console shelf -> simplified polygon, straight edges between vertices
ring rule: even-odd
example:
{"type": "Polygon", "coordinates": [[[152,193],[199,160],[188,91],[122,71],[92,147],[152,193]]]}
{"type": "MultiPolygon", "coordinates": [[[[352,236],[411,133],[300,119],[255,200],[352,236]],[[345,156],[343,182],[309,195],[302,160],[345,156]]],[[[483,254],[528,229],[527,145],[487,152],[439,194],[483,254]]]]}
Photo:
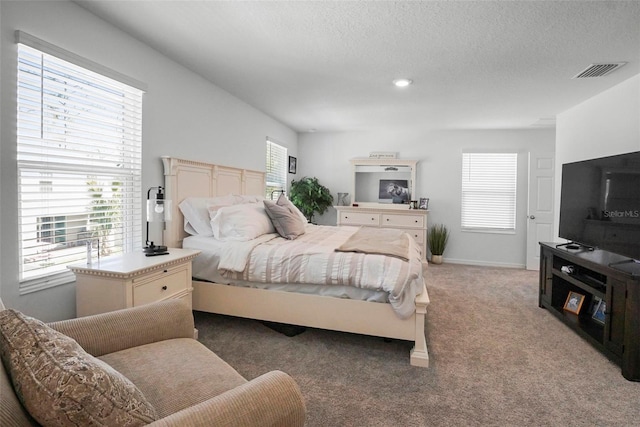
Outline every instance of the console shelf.
{"type": "Polygon", "coordinates": [[[640,279],[635,275],[610,267],[613,263],[624,261],[624,258],[609,252],[598,250],[576,250],[559,247],[552,243],[540,243],[541,252],[540,263],[540,278],[539,307],[547,309],[564,323],[610,359],[621,366],[622,374],[627,380],[640,381],[640,293],[640,279]],[[578,315],[566,310],[564,306],[570,291],[584,295],[584,300],[578,315]],[[603,323],[593,318],[593,313],[597,300],[603,300],[606,304],[603,323]]]}

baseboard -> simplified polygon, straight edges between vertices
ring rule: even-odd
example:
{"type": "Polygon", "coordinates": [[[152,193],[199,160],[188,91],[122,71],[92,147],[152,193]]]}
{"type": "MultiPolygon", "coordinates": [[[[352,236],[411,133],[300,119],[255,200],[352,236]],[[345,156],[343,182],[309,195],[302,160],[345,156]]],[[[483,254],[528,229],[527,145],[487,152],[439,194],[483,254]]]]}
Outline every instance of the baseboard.
{"type": "Polygon", "coordinates": [[[486,261],[468,260],[447,258],[443,258],[443,263],[456,264],[460,264],[478,266],[492,267],[511,268],[523,269],[527,267],[525,264],[521,264],[503,263],[486,261]]]}

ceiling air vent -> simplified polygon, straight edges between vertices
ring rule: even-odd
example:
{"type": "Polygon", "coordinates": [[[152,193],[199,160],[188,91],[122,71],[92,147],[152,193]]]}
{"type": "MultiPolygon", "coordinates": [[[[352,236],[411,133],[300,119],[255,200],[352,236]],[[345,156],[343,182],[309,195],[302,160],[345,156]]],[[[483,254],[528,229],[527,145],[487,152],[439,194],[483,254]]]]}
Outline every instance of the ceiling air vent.
{"type": "Polygon", "coordinates": [[[584,70],[578,74],[571,78],[576,79],[598,77],[602,77],[621,67],[627,63],[625,62],[621,62],[619,63],[610,63],[592,64],[584,70]]]}

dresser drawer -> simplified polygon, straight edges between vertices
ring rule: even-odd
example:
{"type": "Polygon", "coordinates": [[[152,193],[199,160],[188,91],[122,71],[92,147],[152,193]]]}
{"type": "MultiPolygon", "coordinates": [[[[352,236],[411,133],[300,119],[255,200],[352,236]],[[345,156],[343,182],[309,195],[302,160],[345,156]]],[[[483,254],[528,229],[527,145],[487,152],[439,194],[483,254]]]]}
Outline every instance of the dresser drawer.
{"type": "Polygon", "coordinates": [[[133,292],[133,306],[137,306],[163,300],[182,292],[189,288],[191,279],[188,273],[188,269],[183,267],[178,269],[163,271],[145,281],[141,281],[139,284],[134,283],[133,292]]]}
{"type": "Polygon", "coordinates": [[[425,223],[425,215],[409,215],[387,214],[382,214],[382,226],[399,227],[406,227],[423,228],[425,223]]]}
{"type": "Polygon", "coordinates": [[[380,214],[376,213],[358,212],[340,212],[340,225],[353,225],[376,226],[380,226],[380,214]]]}
{"type": "Polygon", "coordinates": [[[424,229],[406,229],[404,231],[414,238],[417,243],[422,246],[424,243],[424,236],[425,232],[424,229]]]}

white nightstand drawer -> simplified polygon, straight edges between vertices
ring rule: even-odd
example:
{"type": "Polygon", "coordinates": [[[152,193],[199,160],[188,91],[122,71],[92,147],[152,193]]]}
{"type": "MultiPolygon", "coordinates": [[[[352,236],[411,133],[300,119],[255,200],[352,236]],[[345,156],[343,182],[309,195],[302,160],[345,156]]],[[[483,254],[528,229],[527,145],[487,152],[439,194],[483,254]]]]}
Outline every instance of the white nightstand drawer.
{"type": "Polygon", "coordinates": [[[386,214],[382,214],[382,222],[381,226],[403,227],[407,227],[424,228],[425,215],[406,215],[386,214]]]}
{"type": "Polygon", "coordinates": [[[355,225],[376,226],[380,226],[380,216],[378,213],[356,212],[340,212],[340,221],[341,225],[355,225]]]}
{"type": "Polygon", "coordinates": [[[137,306],[162,300],[184,291],[190,286],[190,277],[188,277],[188,269],[182,268],[153,276],[153,280],[134,285],[133,292],[133,305],[137,306]]]}

